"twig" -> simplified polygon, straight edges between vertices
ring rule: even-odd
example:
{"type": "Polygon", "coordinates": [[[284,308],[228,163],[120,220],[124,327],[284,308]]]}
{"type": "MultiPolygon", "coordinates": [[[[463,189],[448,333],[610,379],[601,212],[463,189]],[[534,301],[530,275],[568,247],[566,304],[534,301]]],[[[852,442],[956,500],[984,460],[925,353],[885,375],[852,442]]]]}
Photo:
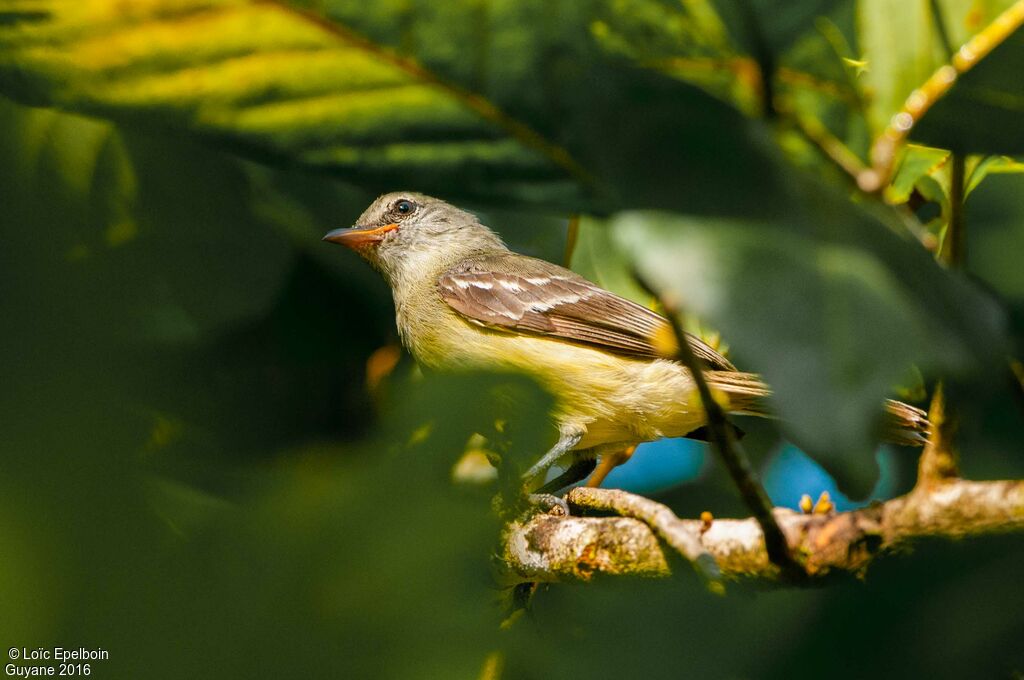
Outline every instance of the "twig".
{"type": "Polygon", "coordinates": [[[965,156],[959,153],[953,153],[951,160],[951,184],[949,200],[950,209],[948,225],[938,254],[939,260],[948,267],[952,269],[961,269],[966,261],[966,232],[964,220],[964,204],[966,191],[965,156]]]}
{"type": "Polygon", "coordinates": [[[579,235],[580,217],[578,214],[574,214],[568,219],[565,251],[564,258],[564,267],[571,268],[573,258],[579,235]]]}
{"type": "Polygon", "coordinates": [[[766,493],[741,445],[736,441],[723,409],[714,398],[695,355],[678,320],[680,311],[675,301],[658,294],[638,275],[638,282],[659,300],[676,337],[676,357],[692,375],[706,416],[709,442],[726,467],[743,500],[761,526],[765,539],[767,553],[772,561],[786,573],[798,578],[804,571],[795,561],[789,551],[786,537],[773,515],[771,502],[766,493]]]}
{"type": "Polygon", "coordinates": [[[566,497],[567,502],[576,509],[606,511],[613,511],[620,516],[641,520],[654,531],[656,535],[691,563],[705,579],[712,583],[720,580],[720,573],[714,559],[701,543],[700,532],[681,520],[665,505],[644,497],[617,490],[585,487],[578,487],[571,490],[566,497]]]}
{"type": "MultiPolygon", "coordinates": [[[[943,383],[939,381],[933,395],[929,411],[929,420],[931,424],[928,441],[919,459],[917,485],[922,486],[936,485],[959,477],[959,457],[954,445],[954,438],[958,423],[956,415],[948,406],[943,383]]],[[[952,159],[949,221],[937,255],[940,262],[952,269],[960,269],[964,265],[966,253],[966,233],[964,221],[964,204],[966,189],[965,156],[954,152],[952,159]]]]}
{"type": "Polygon", "coordinates": [[[871,151],[872,167],[864,171],[858,179],[859,186],[866,192],[878,192],[889,183],[898,153],[909,136],[916,122],[940,99],[947,94],[962,74],[966,73],[1024,24],[1024,0],[1019,0],[1001,14],[988,26],[977,34],[957,51],[949,63],[941,67],[907,98],[902,110],[894,116],[885,131],[875,139],[871,151]]]}
{"type": "Polygon", "coordinates": [[[774,90],[774,79],[776,71],[776,59],[765,37],[757,10],[749,0],[744,0],[739,3],[739,8],[742,12],[746,31],[752,54],[757,62],[761,96],[761,112],[763,117],[769,120],[776,117],[774,90]]]}
{"type": "Polygon", "coordinates": [[[944,49],[947,59],[951,59],[954,55],[955,49],[946,26],[945,20],[942,15],[942,9],[938,0],[930,0],[930,6],[933,21],[941,43],[944,49]]]}
{"type": "Polygon", "coordinates": [[[805,138],[813,144],[837,167],[852,179],[855,185],[858,177],[863,173],[866,167],[859,157],[852,151],[838,138],[831,133],[821,122],[816,119],[799,115],[796,111],[788,109],[784,111],[795,124],[797,129],[805,138]]]}
{"type": "MultiPolygon", "coordinates": [[[[955,539],[986,534],[1024,531],[1024,481],[979,482],[956,480],[932,489],[919,488],[904,496],[853,511],[827,515],[808,515],[776,508],[775,515],[791,540],[790,547],[804,555],[802,584],[837,575],[862,575],[875,559],[887,553],[903,550],[922,537],[955,539]]],[[[505,584],[528,582],[586,581],[598,576],[669,577],[672,564],[655,532],[644,522],[626,517],[558,517],[542,514],[509,526],[500,560],[505,568],[505,584]]],[[[670,523],[691,534],[700,534],[702,546],[713,556],[725,579],[756,579],[763,584],[790,585],[794,583],[768,557],[759,522],[754,519],[714,519],[709,527],[700,519],[673,519],[670,523]]],[[[586,494],[629,495],[617,490],[587,489],[586,494]]]]}

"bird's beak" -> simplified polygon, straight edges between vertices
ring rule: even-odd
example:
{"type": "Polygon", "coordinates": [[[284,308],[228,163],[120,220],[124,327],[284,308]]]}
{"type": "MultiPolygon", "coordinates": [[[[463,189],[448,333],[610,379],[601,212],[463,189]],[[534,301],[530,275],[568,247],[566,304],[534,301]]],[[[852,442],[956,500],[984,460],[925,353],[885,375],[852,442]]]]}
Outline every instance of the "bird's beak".
{"type": "Polygon", "coordinates": [[[397,229],[399,224],[393,223],[380,226],[367,226],[357,225],[350,228],[341,228],[331,231],[324,236],[322,240],[343,245],[350,248],[355,248],[380,242],[387,233],[397,229]]]}

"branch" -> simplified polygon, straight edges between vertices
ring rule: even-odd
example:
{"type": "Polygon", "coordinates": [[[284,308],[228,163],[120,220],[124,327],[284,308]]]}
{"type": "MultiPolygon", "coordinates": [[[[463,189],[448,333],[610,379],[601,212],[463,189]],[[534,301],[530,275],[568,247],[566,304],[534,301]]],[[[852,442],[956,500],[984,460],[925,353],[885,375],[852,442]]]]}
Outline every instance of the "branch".
{"type": "MultiPolygon", "coordinates": [[[[959,460],[954,444],[954,438],[958,425],[956,413],[951,410],[947,400],[943,383],[939,381],[932,398],[929,416],[931,427],[928,441],[920,457],[918,471],[918,486],[942,482],[959,476],[959,460]]],[[[962,269],[966,260],[966,233],[964,219],[964,205],[966,190],[965,158],[963,154],[953,153],[952,160],[950,203],[950,215],[945,234],[937,255],[940,262],[951,269],[962,269]]]]}
{"type": "Polygon", "coordinates": [[[676,359],[689,371],[695,383],[705,414],[709,443],[727,469],[744,502],[753,514],[764,534],[767,554],[773,563],[780,566],[787,576],[798,579],[802,574],[787,546],[787,541],[773,514],[770,500],[759,480],[744,450],[735,437],[723,409],[714,398],[698,361],[679,322],[681,311],[675,300],[655,293],[643,278],[637,275],[637,280],[643,287],[656,296],[664,310],[675,336],[676,359]]]}
{"type": "Polygon", "coordinates": [[[908,138],[914,126],[936,102],[947,94],[961,76],[972,68],[1012,35],[1024,24],[1024,0],[1019,0],[1004,11],[988,26],[973,37],[957,51],[950,62],[942,66],[908,97],[901,111],[893,116],[887,128],[874,140],[871,151],[872,167],[864,171],[858,178],[859,188],[870,193],[880,191],[891,179],[898,153],[908,138]]]}
{"type": "MultiPolygon", "coordinates": [[[[647,499],[638,500],[658,507],[658,530],[633,517],[559,517],[541,514],[507,526],[502,554],[505,584],[528,582],[589,581],[597,574],[612,576],[670,577],[676,552],[658,540],[667,531],[698,537],[702,548],[714,558],[724,579],[753,579],[773,585],[793,584],[768,557],[759,523],[754,518],[705,521],[677,518],[668,508],[647,499]]],[[[978,482],[955,480],[927,488],[920,486],[905,496],[853,511],[828,515],[808,514],[777,508],[773,511],[793,554],[802,555],[801,567],[807,582],[837,575],[861,575],[875,558],[926,537],[954,539],[989,533],[1024,531],[1024,481],[978,482]]],[[[573,489],[566,498],[574,508],[617,509],[638,502],[636,496],[614,489],[573,489]]]]}

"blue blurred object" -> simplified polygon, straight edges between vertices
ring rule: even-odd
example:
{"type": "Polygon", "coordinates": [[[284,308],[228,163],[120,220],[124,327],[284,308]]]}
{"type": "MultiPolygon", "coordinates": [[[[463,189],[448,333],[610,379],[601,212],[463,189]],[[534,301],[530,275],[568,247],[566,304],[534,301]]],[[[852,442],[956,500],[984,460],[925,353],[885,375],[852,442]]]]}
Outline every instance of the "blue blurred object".
{"type": "Polygon", "coordinates": [[[617,488],[640,494],[650,494],[665,490],[700,477],[706,465],[706,445],[692,440],[680,438],[671,438],[640,444],[630,460],[610,473],[602,486],[609,488],[617,488]]]}
{"type": "MultiPolygon", "coordinates": [[[[821,466],[792,444],[784,444],[765,464],[763,470],[763,484],[774,505],[798,510],[801,496],[808,493],[815,501],[824,490],[828,492],[836,509],[842,511],[864,506],[874,500],[883,500],[894,496],[898,483],[894,451],[883,447],[875,454],[880,470],[880,477],[868,498],[859,502],[853,501],[839,491],[835,481],[821,466]]],[[[644,495],[655,494],[697,479],[703,475],[709,462],[708,449],[705,443],[683,438],[671,438],[641,444],[628,462],[612,471],[602,486],[606,488],[616,488],[644,495]]],[[[549,478],[556,476],[553,470],[549,478]]]]}
{"type": "Polygon", "coordinates": [[[824,490],[828,492],[836,509],[842,511],[864,506],[875,500],[889,499],[893,496],[897,487],[897,468],[892,450],[884,447],[875,452],[880,471],[879,479],[868,498],[859,502],[852,501],[840,492],[834,480],[822,467],[793,445],[786,444],[765,464],[763,475],[763,484],[774,505],[798,510],[800,497],[806,493],[815,501],[824,490]]]}

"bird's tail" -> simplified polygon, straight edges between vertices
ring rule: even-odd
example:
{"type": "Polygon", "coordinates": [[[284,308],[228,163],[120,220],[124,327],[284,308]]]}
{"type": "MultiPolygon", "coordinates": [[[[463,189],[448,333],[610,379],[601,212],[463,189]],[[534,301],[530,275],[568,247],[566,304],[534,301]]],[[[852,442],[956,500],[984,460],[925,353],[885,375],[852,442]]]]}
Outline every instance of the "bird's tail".
{"type": "MultiPolygon", "coordinates": [[[[705,371],[704,376],[712,390],[726,397],[724,405],[730,413],[766,417],[775,417],[768,408],[767,397],[771,394],[771,390],[757,374],[732,371],[705,371]]],[[[927,441],[930,424],[925,411],[905,403],[890,399],[885,402],[886,419],[883,434],[886,441],[905,446],[923,446],[927,441]]]]}

